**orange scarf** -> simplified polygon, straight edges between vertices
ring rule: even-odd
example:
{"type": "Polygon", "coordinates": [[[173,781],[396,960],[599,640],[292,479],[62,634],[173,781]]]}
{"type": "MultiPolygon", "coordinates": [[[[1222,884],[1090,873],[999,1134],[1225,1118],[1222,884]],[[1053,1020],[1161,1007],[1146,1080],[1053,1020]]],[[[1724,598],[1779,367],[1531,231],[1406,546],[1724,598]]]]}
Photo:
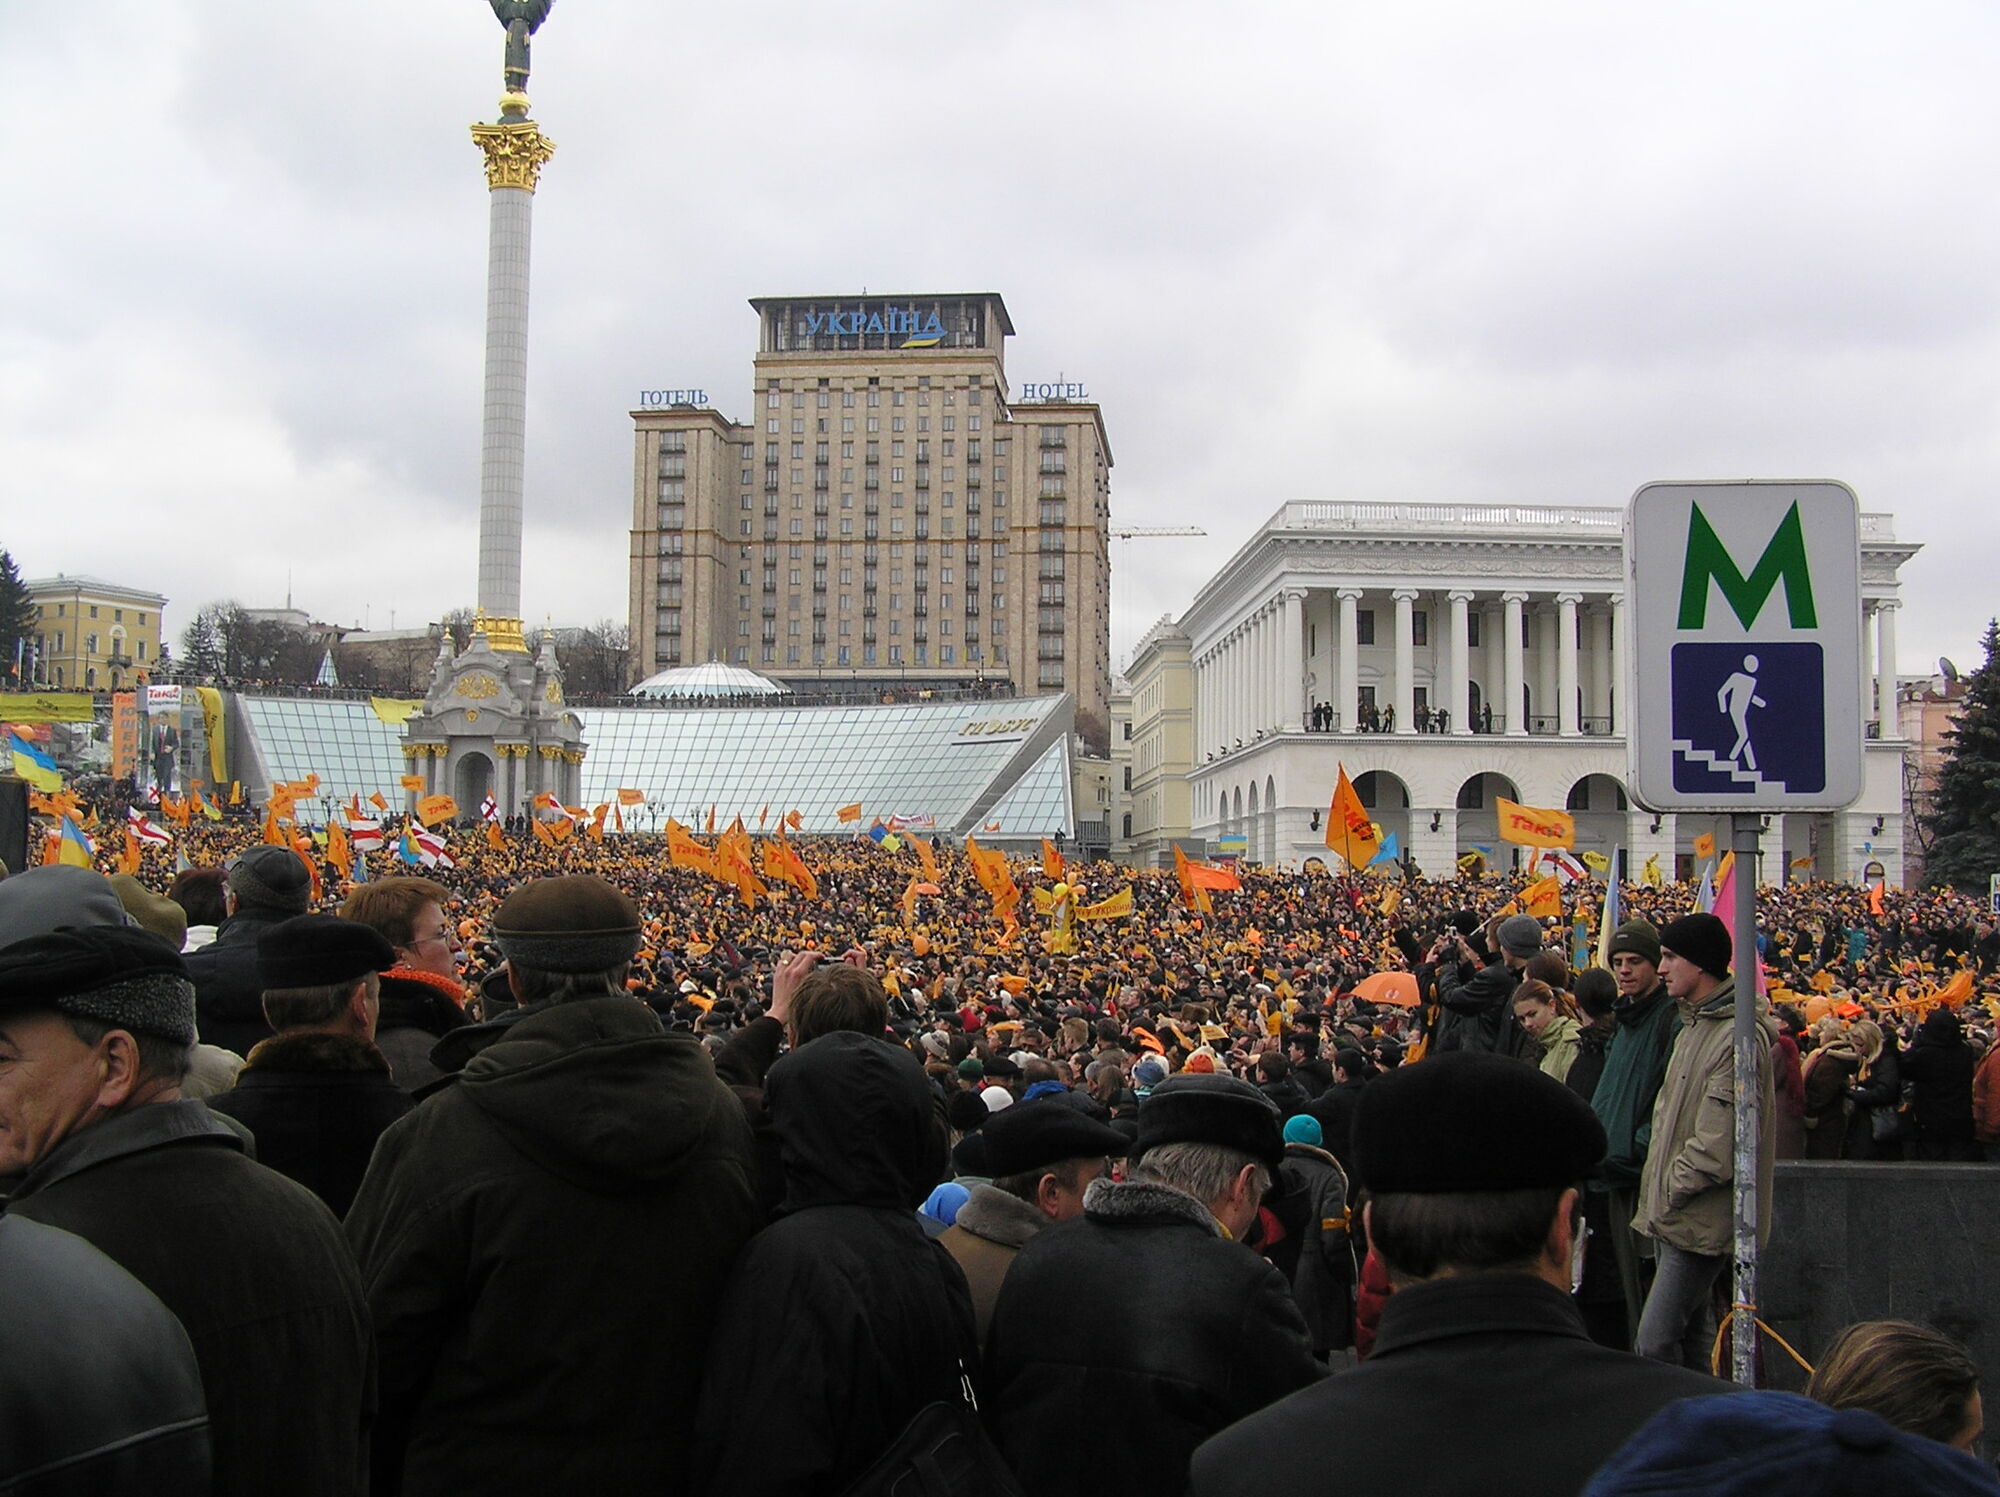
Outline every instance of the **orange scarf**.
{"type": "Polygon", "coordinates": [[[465,1005],[468,995],[465,987],[454,979],[400,965],[382,972],[381,976],[419,983],[429,986],[445,996],[456,1006],[462,1009],[465,1005]]]}

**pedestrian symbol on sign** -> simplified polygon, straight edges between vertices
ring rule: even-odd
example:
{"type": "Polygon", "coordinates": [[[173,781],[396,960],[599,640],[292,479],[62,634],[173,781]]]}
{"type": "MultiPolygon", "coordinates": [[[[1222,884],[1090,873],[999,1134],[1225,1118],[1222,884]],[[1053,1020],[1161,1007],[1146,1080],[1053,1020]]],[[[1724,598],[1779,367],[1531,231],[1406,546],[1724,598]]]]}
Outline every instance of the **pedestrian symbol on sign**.
{"type": "Polygon", "coordinates": [[[1784,793],[1816,793],[1825,786],[1823,658],[1818,644],[1760,641],[1748,647],[1735,642],[1678,644],[1671,650],[1673,785],[1677,791],[1747,797],[1766,785],[1784,793]]]}

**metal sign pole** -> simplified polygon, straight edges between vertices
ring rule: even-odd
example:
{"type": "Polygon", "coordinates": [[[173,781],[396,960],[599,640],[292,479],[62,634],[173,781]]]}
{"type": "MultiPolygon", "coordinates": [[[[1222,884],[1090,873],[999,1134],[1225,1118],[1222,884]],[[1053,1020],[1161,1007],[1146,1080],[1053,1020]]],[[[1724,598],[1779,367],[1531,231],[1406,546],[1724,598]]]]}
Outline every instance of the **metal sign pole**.
{"type": "Polygon", "coordinates": [[[1732,1380],[1746,1387],[1755,1387],[1758,1240],[1758,1146],[1761,1125],[1758,1067],[1758,959],[1756,913],[1761,814],[1738,812],[1732,814],[1731,846],[1735,858],[1733,910],[1729,916],[1733,934],[1735,1001],[1733,1020],[1734,1068],[1734,1153],[1733,1180],[1734,1264],[1732,1304],[1732,1380]]]}

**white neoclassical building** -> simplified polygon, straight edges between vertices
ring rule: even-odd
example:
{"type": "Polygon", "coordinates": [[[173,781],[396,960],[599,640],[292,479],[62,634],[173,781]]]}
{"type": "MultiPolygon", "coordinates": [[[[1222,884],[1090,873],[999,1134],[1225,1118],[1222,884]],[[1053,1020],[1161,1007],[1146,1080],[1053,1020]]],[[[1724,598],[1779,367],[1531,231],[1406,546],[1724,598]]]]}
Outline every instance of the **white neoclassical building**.
{"type": "MultiPolygon", "coordinates": [[[[1195,706],[1187,834],[1212,846],[1238,835],[1250,860],[1284,866],[1325,851],[1321,823],[1341,764],[1375,817],[1429,875],[1442,875],[1475,846],[1511,856],[1496,840],[1495,797],[1576,812],[1580,848],[1622,857],[1631,877],[1656,853],[1665,872],[1688,871],[1695,836],[1718,829],[1715,818],[1645,813],[1626,798],[1622,509],[1557,506],[1299,502],[1285,504],[1202,589],[1170,633],[1185,638],[1195,706]]],[[[1896,540],[1890,515],[1863,515],[1863,681],[1867,773],[1862,799],[1843,813],[1771,817],[1763,876],[1859,879],[1877,861],[1893,884],[1901,875],[1904,746],[1898,737],[1895,670],[1899,569],[1920,547],[1896,540]]],[[[1134,665],[1134,737],[1147,732],[1138,698],[1149,670],[1174,668],[1154,650],[1134,665]]],[[[1148,829],[1169,840],[1182,829],[1164,826],[1148,829]]]]}

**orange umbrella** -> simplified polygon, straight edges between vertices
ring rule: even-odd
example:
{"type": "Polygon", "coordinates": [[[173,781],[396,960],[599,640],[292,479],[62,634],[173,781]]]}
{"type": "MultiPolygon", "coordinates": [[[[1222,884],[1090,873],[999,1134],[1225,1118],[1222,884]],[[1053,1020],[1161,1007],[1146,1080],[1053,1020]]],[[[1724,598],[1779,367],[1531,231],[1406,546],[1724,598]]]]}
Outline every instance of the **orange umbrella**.
{"type": "Polygon", "coordinates": [[[1408,1008],[1417,1007],[1420,1001],[1415,975],[1408,972],[1390,971],[1371,974],[1356,985],[1353,996],[1370,1002],[1408,1008]]]}

